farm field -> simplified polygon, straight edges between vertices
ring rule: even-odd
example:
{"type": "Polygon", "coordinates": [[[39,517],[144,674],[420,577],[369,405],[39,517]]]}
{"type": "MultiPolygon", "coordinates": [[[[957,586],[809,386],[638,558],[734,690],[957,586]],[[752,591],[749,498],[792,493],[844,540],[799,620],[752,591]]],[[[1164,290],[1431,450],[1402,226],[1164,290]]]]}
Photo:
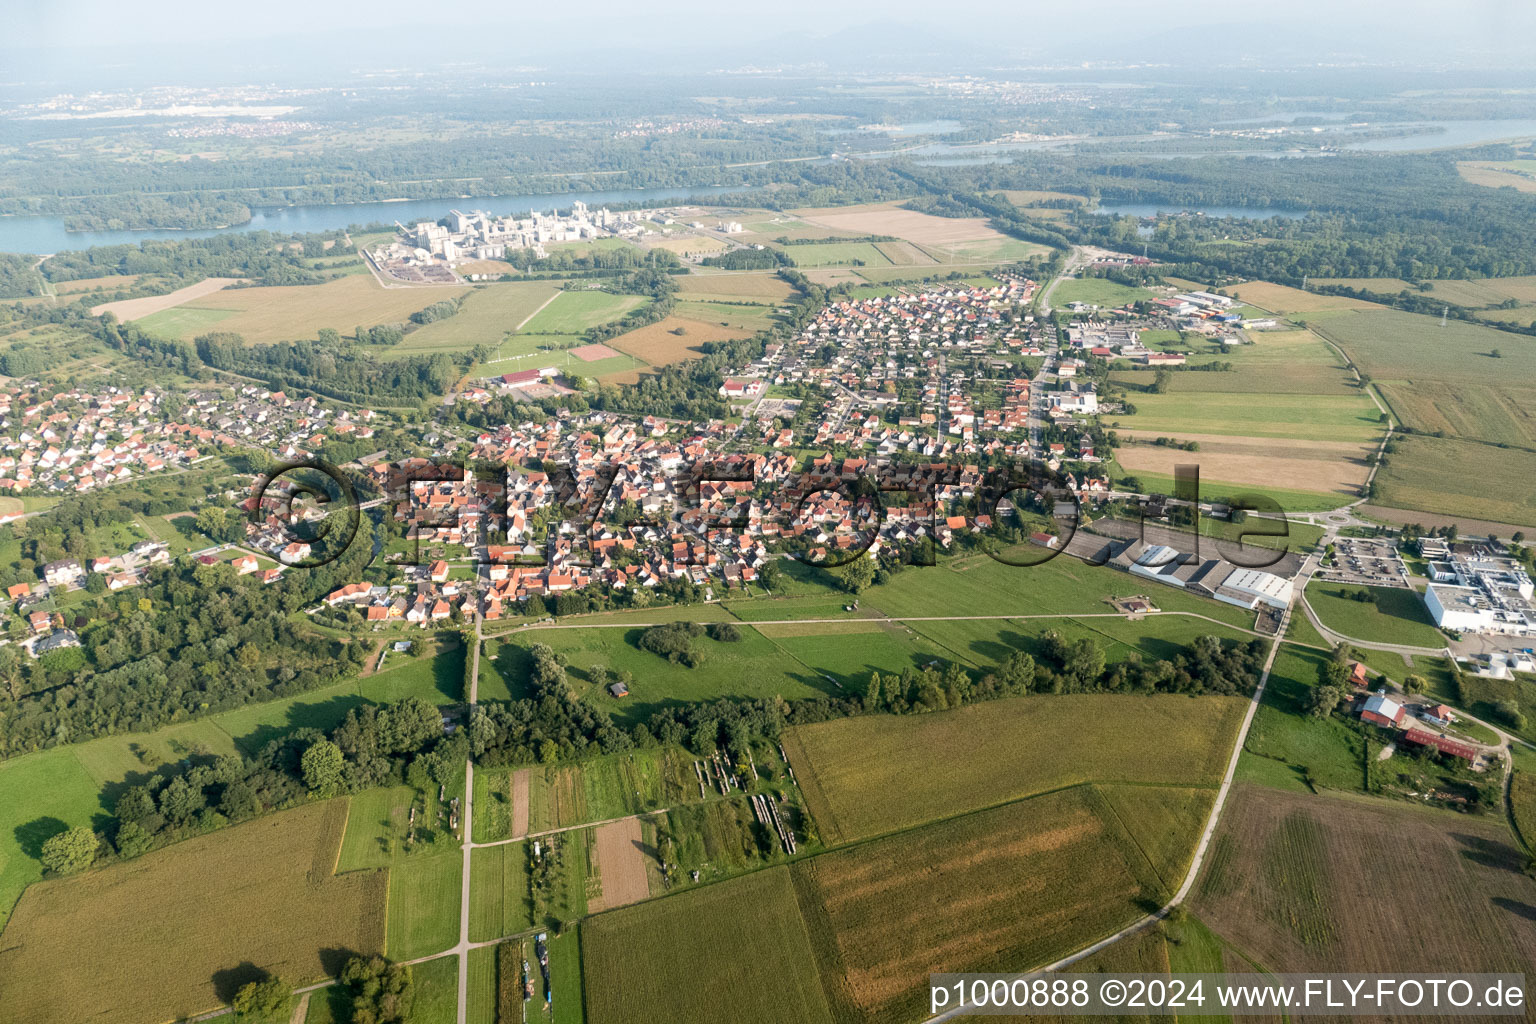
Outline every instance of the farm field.
{"type": "MultiPolygon", "coordinates": [[[[875,1021],[922,1019],[928,972],[1019,970],[1045,963],[1108,933],[1143,913],[1162,888],[1135,846],[1091,791],[1071,788],[796,862],[790,871],[837,1019],[875,1021]]],[[[1192,847],[1199,826],[1179,831],[1179,839],[1192,847]]]]}
{"type": "Polygon", "coordinates": [[[1521,971],[1536,958],[1536,881],[1522,872],[1523,857],[1503,823],[1409,805],[1330,795],[1316,796],[1240,784],[1233,792],[1191,908],[1218,934],[1271,971],[1328,970],[1343,962],[1360,971],[1521,971]],[[1436,885],[1415,888],[1412,900],[1384,899],[1380,895],[1413,877],[1434,877],[1436,885]]]}
{"type": "Polygon", "coordinates": [[[682,318],[698,320],[741,331],[754,332],[768,328],[772,324],[771,307],[735,301],[682,301],[677,304],[675,313],[682,318]]]}
{"type": "MultiPolygon", "coordinates": [[[[1314,333],[1306,330],[1252,332],[1253,344],[1231,347],[1229,353],[1203,351],[1197,339],[1168,342],[1167,349],[1191,351],[1190,366],[1221,362],[1233,364],[1231,371],[1174,371],[1168,378],[1168,393],[1213,392],[1274,394],[1359,395],[1354,376],[1336,351],[1314,333]]],[[[1114,370],[1113,380],[1145,390],[1153,384],[1157,372],[1149,369],[1114,370]]]]}
{"type": "MultiPolygon", "coordinates": [[[[611,339],[606,343],[611,347],[634,357],[651,366],[660,366],[697,357],[702,354],[700,347],[704,342],[730,340],[749,336],[750,332],[703,321],[676,316],[670,316],[662,320],[611,339]],[[682,330],[682,334],[673,334],[673,330],[682,330]]],[[[608,375],[614,381],[630,383],[639,378],[636,372],[630,371],[616,376],[608,375]]]]}
{"type": "MultiPolygon", "coordinates": [[[[1116,462],[1127,471],[1145,479],[1172,477],[1176,466],[1194,464],[1201,468],[1203,492],[1206,476],[1233,484],[1249,485],[1256,490],[1272,486],[1327,492],[1338,496],[1334,504],[1357,498],[1370,470],[1365,458],[1376,451],[1375,443],[1314,440],[1239,438],[1227,436],[1191,433],[1180,430],[1175,436],[1180,440],[1199,443],[1198,453],[1152,444],[1124,444],[1114,449],[1116,462]]],[[[1117,431],[1121,438],[1135,438],[1150,441],[1159,436],[1171,436],[1155,431],[1123,428],[1117,431]]]]}
{"type": "Polygon", "coordinates": [[[498,846],[472,850],[470,941],[487,941],[527,930],[533,926],[528,874],[528,848],[524,843],[511,843],[498,846]]]}
{"type": "Polygon", "coordinates": [[[531,334],[580,334],[591,328],[617,319],[647,302],[644,296],[617,295],[595,289],[562,291],[527,322],[522,329],[531,334]]]}
{"type": "Polygon", "coordinates": [[[1444,647],[1446,639],[1435,626],[1422,600],[1416,592],[1398,588],[1364,587],[1314,581],[1307,586],[1305,593],[1307,601],[1325,626],[1343,635],[1367,642],[1426,647],[1444,647]],[[1371,600],[1361,601],[1356,598],[1364,594],[1371,600]]]}
{"type": "Polygon", "coordinates": [[[157,313],[210,295],[238,282],[238,278],[206,278],[201,281],[162,295],[116,301],[93,306],[90,311],[92,316],[99,316],[110,311],[122,322],[137,321],[157,313]]]}
{"type": "Polygon", "coordinates": [[[1064,279],[1057,285],[1051,295],[1052,304],[1064,307],[1069,303],[1080,302],[1107,308],[1117,307],[1154,298],[1155,294],[1148,289],[1128,286],[1103,278],[1082,277],[1064,279]]]}
{"type": "Polygon", "coordinates": [[[948,218],[906,209],[893,202],[852,206],[798,210],[794,213],[807,223],[860,235],[891,235],[926,248],[944,249],[1016,241],[990,226],[986,218],[948,218]]]}
{"type": "Polygon", "coordinates": [[[248,344],[314,339],[319,328],[331,327],[349,335],[353,328],[406,321],[410,314],[438,301],[465,295],[470,289],[453,287],[385,289],[369,275],[352,275],[317,285],[240,288],[202,296],[146,318],[139,326],[152,333],[184,341],[213,329],[239,333],[248,344]]]}
{"type": "Polygon", "coordinates": [[[1416,436],[1401,439],[1377,477],[1373,501],[1381,505],[1524,526],[1536,526],[1536,454],[1467,441],[1416,436]],[[1498,487],[1489,487],[1489,481],[1498,481],[1498,487]]]}
{"type": "Polygon", "coordinates": [[[433,856],[397,860],[388,871],[388,909],[387,954],[393,959],[409,959],[439,952],[452,946],[458,941],[462,869],[462,858],[458,849],[433,856]]]}
{"type": "Polygon", "coordinates": [[[779,867],[596,916],[581,925],[582,968],[588,1016],[605,1024],[655,1024],[709,1024],[720,1019],[720,1007],[729,1006],[733,1024],[833,1024],[814,963],[810,939],[787,868],[779,867]],[[635,956],[639,949],[651,950],[650,956],[635,956]]]}
{"type": "Polygon", "coordinates": [[[754,271],[731,273],[705,273],[697,272],[676,278],[679,288],[679,297],[683,299],[718,299],[727,301],[752,302],[774,305],[787,301],[795,294],[794,288],[771,271],[754,271]]]}
{"type": "Polygon", "coordinates": [[[1212,785],[1221,779],[1247,701],[1238,697],[1130,696],[1093,694],[1025,697],[986,702],[951,711],[911,716],[867,716],[793,728],[783,738],[810,811],[828,845],[873,836],[1062,787],[1087,782],[1141,782],[1188,786],[1212,785]],[[1066,747],[1029,741],[1037,736],[1077,736],[1078,741],[1066,747]]]}
{"type": "Polygon", "coordinates": [[[479,345],[498,346],[510,332],[514,332],[543,304],[558,295],[555,283],[541,282],[499,283],[478,287],[463,297],[459,311],[453,316],[419,327],[407,335],[398,345],[377,351],[382,358],[392,358],[443,351],[464,351],[479,345]]]}
{"type": "Polygon", "coordinates": [[[529,831],[534,833],[630,815],[697,798],[696,779],[691,766],[693,758],[679,748],[669,747],[608,755],[576,764],[529,767],[529,831]]]}
{"type": "Polygon", "coordinates": [[[874,243],[855,241],[842,242],[821,242],[791,246],[784,248],[798,268],[812,268],[846,266],[889,266],[896,265],[874,243]]]}
{"type": "Polygon", "coordinates": [[[1311,292],[1263,281],[1253,281],[1227,288],[1227,292],[1245,303],[1277,314],[1308,313],[1330,310],[1381,309],[1378,305],[1360,300],[1311,292]]]}
{"type": "Polygon", "coordinates": [[[1450,383],[1438,381],[1389,381],[1376,384],[1378,391],[1403,424],[1423,433],[1442,433],[1449,436],[1531,447],[1536,441],[1536,387],[1507,384],[1469,383],[1450,383]]]}
{"type": "Polygon", "coordinates": [[[216,1007],[258,968],[298,982],[316,979],[340,968],[329,956],[332,950],[379,951],[384,939],[385,877],[381,871],[331,875],[345,822],[346,802],[331,801],[277,814],[180,843],[134,860],[74,877],[41,883],[28,890],[6,929],[0,956],[0,1004],[16,1022],[92,1018],[132,1024],[151,1024],[216,1007]],[[161,950],[162,956],[144,956],[146,950],[161,950]]]}
{"type": "Polygon", "coordinates": [[[1368,310],[1338,311],[1306,317],[1309,327],[1340,346],[1364,372],[1381,381],[1413,381],[1499,385],[1536,379],[1536,340],[1486,327],[1453,320],[1441,327],[1438,318],[1375,307],[1368,310]],[[1489,354],[1496,349],[1503,353],[1499,359],[1489,354]]]}
{"type": "Polygon", "coordinates": [[[1536,850],[1536,774],[1528,767],[1521,765],[1516,769],[1512,782],[1510,802],[1513,812],[1513,818],[1518,834],[1528,849],[1536,850]]]}
{"type": "Polygon", "coordinates": [[[1106,417],[1120,427],[1161,435],[1181,436],[1184,432],[1250,438],[1288,438],[1323,441],[1368,441],[1379,438],[1383,429],[1379,411],[1367,396],[1272,394],[1259,399],[1250,393],[1195,392],[1182,394],[1138,394],[1132,400],[1137,412],[1133,415],[1115,414],[1106,417]]]}

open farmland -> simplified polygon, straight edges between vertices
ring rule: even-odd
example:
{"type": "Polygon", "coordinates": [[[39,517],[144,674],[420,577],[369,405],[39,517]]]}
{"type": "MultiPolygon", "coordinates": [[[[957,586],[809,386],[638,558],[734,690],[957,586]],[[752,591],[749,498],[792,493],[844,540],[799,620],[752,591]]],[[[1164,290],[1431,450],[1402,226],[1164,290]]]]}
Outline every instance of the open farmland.
{"type": "Polygon", "coordinates": [[[497,846],[477,849],[472,852],[470,941],[487,941],[526,930],[534,925],[528,874],[529,851],[525,843],[510,843],[497,846]]]}
{"type": "Polygon", "coordinates": [[[1438,810],[1354,798],[1293,793],[1249,785],[1235,787],[1192,907],[1223,938],[1272,971],[1336,970],[1341,963],[1359,972],[1460,971],[1525,971],[1536,958],[1536,881],[1522,872],[1523,857],[1503,824],[1438,810]]]}
{"type": "Polygon", "coordinates": [[[1376,405],[1364,394],[1344,395],[1268,394],[1199,392],[1170,394],[1137,394],[1130,399],[1136,408],[1135,415],[1111,414],[1106,417],[1119,426],[1149,434],[1181,436],[1188,433],[1249,438],[1291,438],[1303,440],[1364,442],[1379,438],[1384,428],[1376,405]]]}
{"type": "Polygon", "coordinates": [[[339,970],[338,951],[380,952],[384,941],[385,878],[381,871],[332,876],[346,816],[346,801],[332,801],[285,812],[174,845],[134,860],[74,877],[41,883],[27,891],[0,940],[0,1004],[10,1021],[92,1020],[152,1024],[214,1007],[260,969],[301,983],[339,970]]]}
{"type": "Polygon", "coordinates": [[[380,351],[381,357],[390,358],[441,351],[465,351],[478,345],[497,346],[511,332],[516,331],[544,304],[558,295],[555,285],[547,282],[495,283],[477,288],[463,299],[459,310],[455,315],[420,327],[406,336],[400,344],[380,351]]]}
{"type": "Polygon", "coordinates": [[[1530,447],[1536,444],[1536,388],[1514,384],[1454,383],[1435,381],[1391,381],[1378,383],[1377,388],[1402,423],[1420,432],[1530,447]]]}
{"type": "Polygon", "coordinates": [[[561,291],[522,327],[529,334],[580,334],[590,328],[616,320],[647,301],[645,297],[632,295],[617,295],[594,289],[561,291]]]}
{"type": "MultiPolygon", "coordinates": [[[[1514,823],[1520,837],[1528,849],[1536,852],[1536,774],[1531,767],[1523,765],[1518,767],[1512,780],[1510,799],[1514,823]]],[[[1527,763],[1536,766],[1536,761],[1527,763]]]]}
{"type": "MultiPolygon", "coordinates": [[[[828,992],[839,1020],[921,1020],[928,972],[1021,970],[1047,963],[1114,930],[1144,913],[1160,889],[1134,845],[1088,789],[1075,789],[1049,794],[797,862],[790,868],[828,992]]],[[[1192,847],[1200,823],[1179,831],[1179,840],[1192,847]]]]}
{"type": "Polygon", "coordinates": [[[831,1024],[832,1020],[815,967],[810,938],[798,907],[788,868],[779,867],[594,917],[582,924],[582,960],[588,1018],[604,1024],[709,1024],[721,1020],[722,1007],[728,1007],[732,1024],[831,1024]]]}
{"type": "Polygon", "coordinates": [[[1362,310],[1323,313],[1305,318],[1312,330],[1340,346],[1364,372],[1381,381],[1456,382],[1497,385],[1536,379],[1536,339],[1451,319],[1443,328],[1438,318],[1375,307],[1362,310]],[[1500,357],[1490,355],[1498,349],[1500,357]]]}
{"type": "Polygon", "coordinates": [[[460,853],[456,850],[442,854],[397,860],[388,872],[388,955],[395,959],[407,959],[437,953],[457,942],[459,925],[459,906],[463,865],[460,853]]]}
{"type": "Polygon", "coordinates": [[[318,285],[241,288],[201,296],[143,319],[140,325],[149,333],[185,340],[212,330],[238,333],[250,344],[314,339],[319,328],[330,327],[349,335],[356,326],[366,327],[407,321],[411,314],[435,302],[465,295],[470,289],[457,287],[385,289],[370,275],[351,275],[318,285]]]}
{"type": "MultiPolygon", "coordinates": [[[[958,262],[950,257],[950,250],[978,247],[1016,241],[993,228],[984,217],[950,218],[905,209],[894,203],[882,203],[857,206],[798,210],[797,215],[808,223],[861,235],[891,235],[915,244],[940,256],[944,262],[958,262]]],[[[1019,243],[1036,250],[1042,247],[1019,243]]]]}
{"type": "MultiPolygon", "coordinates": [[[[702,353],[700,346],[706,342],[730,340],[749,336],[751,332],[722,326],[716,323],[676,316],[670,316],[662,320],[611,339],[607,344],[654,367],[699,357],[702,353]],[[679,330],[681,334],[672,333],[679,330]]],[[[630,371],[610,378],[618,382],[631,383],[638,378],[638,372],[630,371]]]]}
{"type": "Polygon", "coordinates": [[[810,268],[845,266],[890,266],[895,264],[874,243],[855,241],[841,242],[822,242],[785,247],[797,267],[810,268]]]}
{"type": "MultiPolygon", "coordinates": [[[[91,316],[98,316],[111,312],[122,322],[137,321],[162,311],[206,297],[237,282],[241,279],[211,277],[165,294],[106,303],[91,307],[91,316]]],[[[67,286],[60,284],[60,290],[67,290],[67,286]]]]}
{"type": "Polygon", "coordinates": [[[1247,304],[1278,314],[1307,313],[1329,310],[1380,309],[1378,305],[1360,300],[1340,296],[1326,295],[1263,281],[1250,281],[1224,290],[1247,304]]]}
{"type": "MultiPolygon", "coordinates": [[[[1254,490],[1276,486],[1288,489],[1303,489],[1340,495],[1335,504],[1358,497],[1369,472],[1367,457],[1375,451],[1374,443],[1317,440],[1237,438],[1227,436],[1193,433],[1180,430],[1174,435],[1178,440],[1198,442],[1200,451],[1192,453],[1173,447],[1150,444],[1123,444],[1115,449],[1115,459],[1128,473],[1172,477],[1176,466],[1198,464],[1202,477],[1237,484],[1254,485],[1254,490]]],[[[1149,441],[1164,435],[1156,431],[1120,429],[1119,436],[1149,441]]]]}
{"type": "Polygon", "coordinates": [[[794,728],[783,739],[810,811],[829,845],[876,835],[1082,782],[1150,782],[1191,787],[1219,783],[1247,702],[1237,697],[1129,696],[1092,694],[1030,697],[992,701],[946,712],[909,716],[866,716],[794,728]],[[1068,745],[1038,742],[1047,736],[1076,738],[1068,745]]]}
{"type": "Polygon", "coordinates": [[[1416,436],[1398,440],[1398,447],[1377,476],[1373,499],[1377,504],[1527,527],[1536,525],[1536,454],[1469,441],[1416,436]]]}
{"type": "Polygon", "coordinates": [[[736,273],[696,273],[676,278],[680,297],[778,304],[791,298],[795,292],[793,287],[772,272],[755,271],[736,273]]]}

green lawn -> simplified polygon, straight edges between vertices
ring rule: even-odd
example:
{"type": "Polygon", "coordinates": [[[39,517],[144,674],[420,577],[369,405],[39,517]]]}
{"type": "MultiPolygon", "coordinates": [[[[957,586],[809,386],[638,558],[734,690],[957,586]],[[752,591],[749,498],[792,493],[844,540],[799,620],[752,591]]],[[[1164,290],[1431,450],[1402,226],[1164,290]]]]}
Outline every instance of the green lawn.
{"type": "Polygon", "coordinates": [[[0,927],[3,927],[24,887],[42,878],[42,866],[39,859],[43,842],[75,825],[104,825],[109,811],[100,800],[100,786],[70,748],[57,748],[0,763],[0,842],[0,927]]]}
{"type": "Polygon", "coordinates": [[[420,327],[408,334],[400,344],[378,352],[382,358],[398,358],[413,355],[466,350],[478,345],[499,346],[506,336],[532,315],[541,305],[557,294],[557,285],[550,282],[494,283],[479,287],[462,299],[459,312],[452,316],[420,327]]]}
{"type": "Polygon", "coordinates": [[[524,931],[533,926],[531,898],[527,873],[529,850],[525,843],[511,843],[477,850],[472,851],[470,941],[486,941],[524,931]]]}
{"type": "MultiPolygon", "coordinates": [[[[1349,497],[1336,493],[1304,491],[1241,483],[1232,483],[1209,479],[1202,475],[1200,481],[1200,496],[1203,501],[1226,501],[1245,495],[1266,495],[1289,514],[1332,510],[1348,502],[1349,497]]],[[[1172,476],[1140,471],[1129,473],[1141,482],[1143,493],[1159,493],[1170,495],[1174,494],[1174,480],[1172,476]]],[[[1198,455],[1192,455],[1190,459],[1198,461],[1198,455]]]]}
{"type": "Polygon", "coordinates": [[[831,242],[783,247],[797,267],[808,268],[839,266],[866,266],[877,267],[892,266],[892,261],[871,242],[831,242]]]}
{"type": "Polygon", "coordinates": [[[1422,600],[1416,592],[1399,588],[1364,587],[1313,581],[1306,589],[1306,599],[1325,626],[1345,636],[1368,642],[1427,647],[1444,647],[1446,639],[1435,626],[1422,600]],[[1362,596],[1369,600],[1357,600],[1362,596]]]}
{"type": "Polygon", "coordinates": [[[1085,277],[1074,279],[1063,279],[1051,293],[1052,306],[1066,307],[1070,302],[1081,302],[1106,308],[1123,306],[1129,303],[1150,300],[1156,296],[1147,289],[1127,286],[1104,278],[1085,277]]]}
{"type": "Polygon", "coordinates": [[[408,959],[441,952],[458,942],[462,868],[462,854],[455,850],[437,856],[399,860],[390,867],[386,950],[391,959],[408,959]]]}
{"type": "Polygon", "coordinates": [[[1237,778],[1290,789],[1306,788],[1308,778],[1316,787],[1353,791],[1364,789],[1364,767],[1361,737],[1336,715],[1327,719],[1311,717],[1304,709],[1309,692],[1318,684],[1318,667],[1326,661],[1327,654],[1286,644],[1282,646],[1273,666],[1261,705],[1255,714],[1238,767],[1237,778]]]}
{"type": "Polygon", "coordinates": [[[569,290],[561,292],[529,321],[524,329],[525,334],[580,334],[590,328],[616,320],[647,301],[644,296],[619,295],[597,290],[569,290]]]}
{"type": "Polygon", "coordinates": [[[1333,441],[1368,441],[1378,439],[1383,431],[1378,408],[1364,395],[1266,394],[1208,392],[1169,394],[1133,394],[1134,415],[1117,414],[1107,417],[1122,427],[1168,435],[1195,434],[1333,441]]]}

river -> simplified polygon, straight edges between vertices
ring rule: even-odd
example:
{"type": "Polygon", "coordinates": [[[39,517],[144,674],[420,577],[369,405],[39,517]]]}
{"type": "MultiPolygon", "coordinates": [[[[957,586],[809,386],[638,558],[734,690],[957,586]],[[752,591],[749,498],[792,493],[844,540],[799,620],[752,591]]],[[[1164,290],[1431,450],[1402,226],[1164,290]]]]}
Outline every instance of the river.
{"type": "Polygon", "coordinates": [[[567,209],[578,200],[597,207],[603,204],[681,200],[743,190],[732,185],[694,188],[641,189],[357,203],[253,208],[250,222],[221,229],[191,230],[130,230],[66,231],[63,216],[0,217],[0,252],[43,254],[103,245],[136,244],[144,240],[199,238],[225,233],[264,230],[285,233],[313,233],[377,222],[437,220],[453,209],[482,209],[501,214],[538,210],[567,209]]]}

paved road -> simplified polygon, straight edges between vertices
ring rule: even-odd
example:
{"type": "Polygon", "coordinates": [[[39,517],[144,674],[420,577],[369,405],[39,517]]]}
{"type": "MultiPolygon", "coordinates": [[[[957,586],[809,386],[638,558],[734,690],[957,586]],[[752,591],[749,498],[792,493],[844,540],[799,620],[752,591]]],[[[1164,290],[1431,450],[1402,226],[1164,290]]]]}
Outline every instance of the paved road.
{"type": "MultiPolygon", "coordinates": [[[[818,618],[775,620],[736,620],[739,625],[760,626],[859,622],[884,623],[1071,619],[1105,618],[1126,619],[1161,616],[1180,616],[1204,620],[1220,626],[1268,639],[1271,635],[1247,627],[1237,626],[1201,613],[1157,610],[1140,613],[1109,612],[1004,614],[958,616],[863,616],[851,615],[839,618],[818,618]]],[[[492,639],[524,631],[543,629],[631,629],[658,625],[656,621],[626,622],[527,623],[502,633],[492,634],[492,639]]]]}
{"type": "MultiPolygon", "coordinates": [[[[474,763],[472,754],[466,761],[466,770],[462,826],[463,830],[460,923],[459,941],[454,950],[458,956],[457,1024],[467,1024],[468,969],[470,949],[476,948],[469,939],[471,895],[471,865],[474,846],[472,839],[472,810],[474,787],[474,763]]],[[[467,729],[477,703],[483,621],[479,612],[477,600],[474,641],[468,690],[466,697],[469,711],[463,727],[467,729]]]]}

